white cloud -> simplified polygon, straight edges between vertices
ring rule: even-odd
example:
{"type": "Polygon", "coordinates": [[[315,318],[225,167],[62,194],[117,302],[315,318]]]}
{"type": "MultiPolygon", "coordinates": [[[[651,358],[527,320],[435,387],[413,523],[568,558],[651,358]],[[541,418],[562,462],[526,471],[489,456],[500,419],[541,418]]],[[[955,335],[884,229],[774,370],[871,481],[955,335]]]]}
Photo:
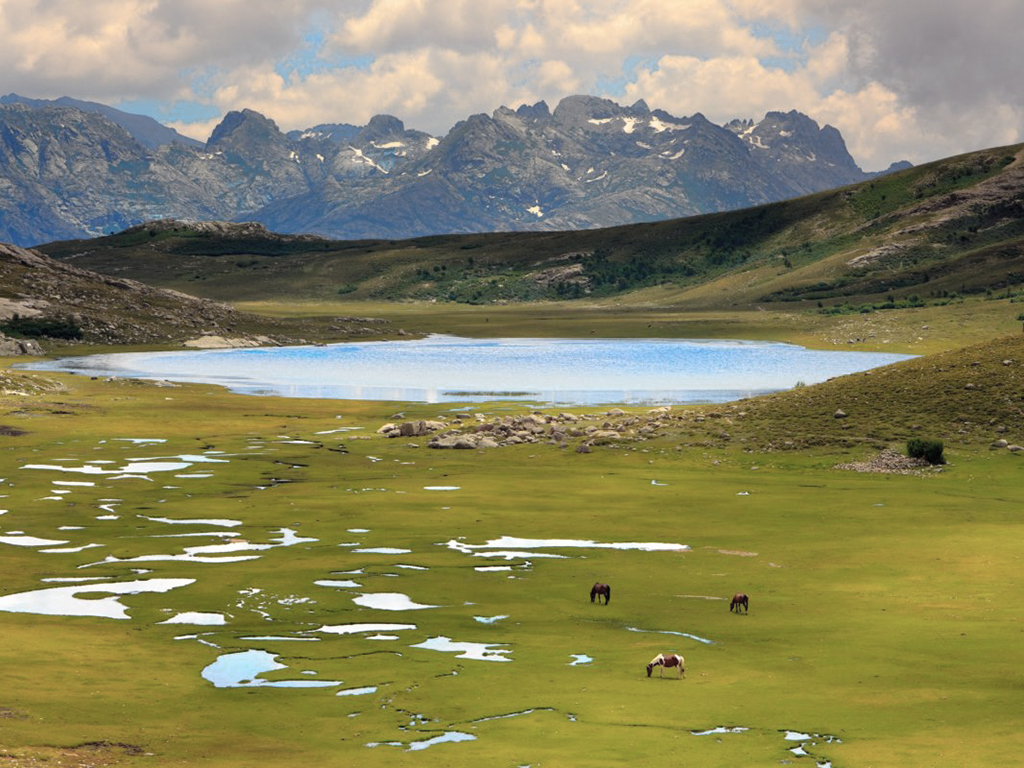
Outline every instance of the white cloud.
{"type": "MultiPolygon", "coordinates": [[[[698,111],[717,121],[795,108],[840,129],[858,162],[873,169],[904,156],[917,161],[1024,138],[1024,94],[1018,84],[1024,53],[1017,37],[1024,26],[1024,4],[1016,0],[987,0],[982,7],[957,0],[860,0],[855,4],[821,0],[347,0],[90,0],[0,0],[0,90],[40,97],[71,96],[114,103],[136,100],[195,102],[223,111],[248,107],[263,112],[287,129],[327,122],[364,122],[375,113],[391,112],[412,126],[440,134],[469,114],[544,98],[553,106],[561,97],[583,91],[629,103],[638,98],[682,116],[698,111]]],[[[198,122],[176,122],[178,130],[206,138],[210,124],[205,113],[198,122]]]]}

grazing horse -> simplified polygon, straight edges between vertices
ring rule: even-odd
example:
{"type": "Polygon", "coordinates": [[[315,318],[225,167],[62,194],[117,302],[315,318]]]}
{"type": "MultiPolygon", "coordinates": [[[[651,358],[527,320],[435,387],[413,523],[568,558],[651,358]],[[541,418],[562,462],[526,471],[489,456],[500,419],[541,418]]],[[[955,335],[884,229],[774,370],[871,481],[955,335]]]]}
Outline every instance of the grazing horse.
{"type": "Polygon", "coordinates": [[[740,608],[741,606],[746,613],[748,611],[749,599],[748,595],[744,593],[736,593],[732,598],[730,606],[730,611],[740,612],[740,608]]]}
{"type": "Polygon", "coordinates": [[[591,590],[590,597],[592,604],[597,596],[598,600],[600,604],[600,596],[604,596],[606,605],[610,600],[610,596],[611,590],[609,585],[601,583],[595,583],[591,590]]]}
{"type": "Polygon", "coordinates": [[[679,667],[679,678],[685,677],[685,661],[683,657],[675,654],[659,654],[646,666],[647,676],[650,677],[655,666],[660,666],[660,677],[663,677],[664,668],[679,667]]]}

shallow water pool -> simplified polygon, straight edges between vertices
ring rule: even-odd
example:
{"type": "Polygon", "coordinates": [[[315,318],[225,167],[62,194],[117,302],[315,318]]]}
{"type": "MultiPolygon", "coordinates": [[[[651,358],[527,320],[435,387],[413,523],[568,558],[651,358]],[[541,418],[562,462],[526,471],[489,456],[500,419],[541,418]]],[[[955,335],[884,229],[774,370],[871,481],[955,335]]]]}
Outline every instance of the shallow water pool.
{"type": "Polygon", "coordinates": [[[869,369],[912,357],[894,354],[810,350],[789,344],[732,340],[598,339],[472,339],[435,335],[420,340],[346,343],[323,346],[108,354],[21,364],[21,368],[80,372],[96,376],[123,376],[218,384],[243,393],[306,397],[441,402],[523,399],[573,404],[722,402],[792,387],[801,381],[810,385],[835,376],[869,369]]]}

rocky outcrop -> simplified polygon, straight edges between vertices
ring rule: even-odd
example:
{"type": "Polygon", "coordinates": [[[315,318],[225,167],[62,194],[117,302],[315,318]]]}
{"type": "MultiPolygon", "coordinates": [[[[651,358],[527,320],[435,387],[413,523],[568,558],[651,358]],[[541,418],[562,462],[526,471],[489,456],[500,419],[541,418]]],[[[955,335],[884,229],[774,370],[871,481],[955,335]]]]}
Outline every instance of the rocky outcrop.
{"type": "Polygon", "coordinates": [[[450,420],[423,420],[399,423],[389,422],[378,428],[377,433],[390,438],[432,435],[427,445],[436,449],[461,449],[494,448],[526,444],[545,443],[566,447],[573,441],[577,441],[577,452],[590,453],[592,445],[608,445],[645,440],[660,436],[674,417],[669,407],[649,410],[646,414],[631,414],[617,407],[604,413],[584,414],[561,413],[551,414],[535,412],[490,419],[480,413],[470,416],[460,416],[450,420]]]}
{"type": "Polygon", "coordinates": [[[4,334],[0,333],[0,357],[9,356],[34,355],[42,355],[44,353],[38,342],[31,340],[10,338],[4,334]]]}

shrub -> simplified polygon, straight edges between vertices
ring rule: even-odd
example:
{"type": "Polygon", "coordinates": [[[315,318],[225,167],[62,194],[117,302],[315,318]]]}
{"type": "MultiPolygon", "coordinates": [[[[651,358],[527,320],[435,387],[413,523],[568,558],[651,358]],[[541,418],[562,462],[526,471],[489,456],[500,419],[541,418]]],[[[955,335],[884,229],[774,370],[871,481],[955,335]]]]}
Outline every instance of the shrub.
{"type": "Polygon", "coordinates": [[[16,314],[10,319],[0,325],[0,329],[19,337],[35,338],[42,337],[69,340],[79,340],[83,338],[83,331],[74,320],[69,317],[65,318],[39,317],[21,317],[16,314]]]}
{"type": "Polygon", "coordinates": [[[931,464],[935,465],[944,463],[943,453],[944,447],[943,442],[939,440],[919,438],[912,438],[907,441],[907,455],[912,458],[922,458],[931,464]]]}

